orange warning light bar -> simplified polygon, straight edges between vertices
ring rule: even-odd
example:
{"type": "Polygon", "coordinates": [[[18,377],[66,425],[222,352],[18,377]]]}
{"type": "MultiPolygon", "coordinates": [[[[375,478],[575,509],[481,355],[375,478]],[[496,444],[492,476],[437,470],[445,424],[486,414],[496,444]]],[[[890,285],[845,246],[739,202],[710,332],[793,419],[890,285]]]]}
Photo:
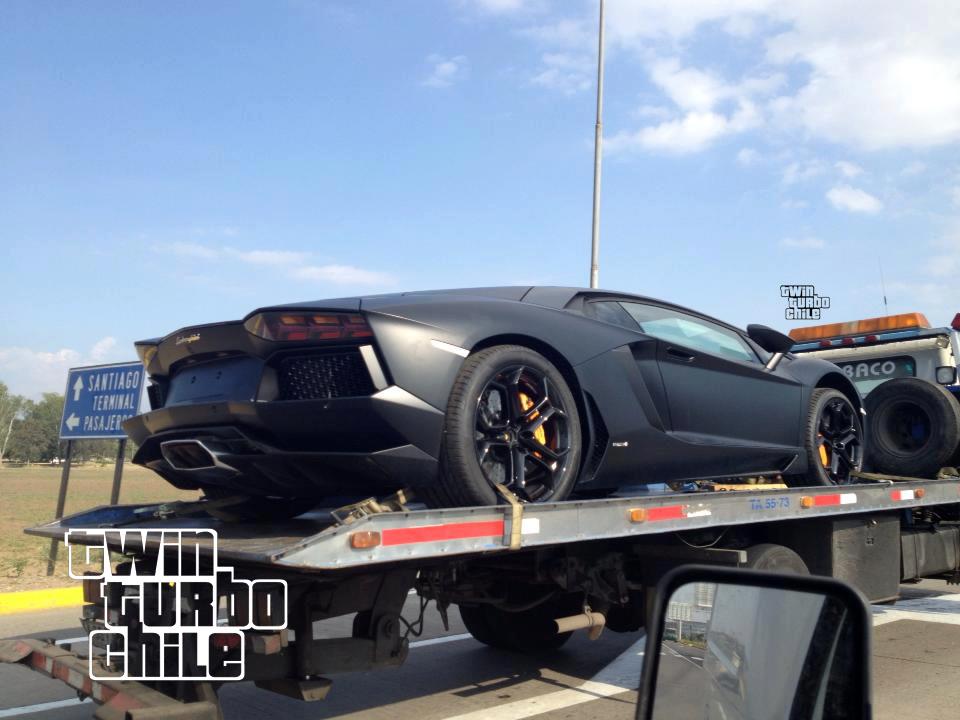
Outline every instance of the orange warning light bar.
{"type": "Polygon", "coordinates": [[[915,328],[928,329],[932,327],[926,317],[921,313],[903,313],[905,314],[892,315],[846,322],[794,328],[789,331],[789,337],[798,342],[802,342],[851,335],[871,334],[879,332],[915,328]]]}

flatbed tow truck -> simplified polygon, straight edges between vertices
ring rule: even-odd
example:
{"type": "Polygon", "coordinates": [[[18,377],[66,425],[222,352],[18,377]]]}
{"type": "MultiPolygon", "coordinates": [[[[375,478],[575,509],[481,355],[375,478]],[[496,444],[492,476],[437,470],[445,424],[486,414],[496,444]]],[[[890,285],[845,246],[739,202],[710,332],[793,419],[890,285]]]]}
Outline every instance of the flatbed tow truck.
{"type": "MultiPolygon", "coordinates": [[[[540,504],[418,510],[401,495],[389,503],[368,502],[332,511],[317,511],[282,524],[222,522],[208,515],[209,501],[164,505],[99,507],[27,530],[30,534],[62,540],[69,530],[114,528],[148,530],[216,529],[216,557],[211,543],[198,542],[199,553],[208,563],[232,566],[235,578],[286,580],[286,631],[247,631],[242,639],[247,680],[264,689],[304,700],[320,700],[331,690],[327,675],[402,665],[428,602],[434,601],[445,622],[448,606],[457,604],[467,628],[481,643],[521,651],[556,649],[575,630],[632,632],[643,628],[655,583],[673,567],[693,562],[827,575],[851,582],[870,602],[896,602],[899,584],[930,577],[960,582],[960,476],[941,473],[936,480],[862,474],[856,484],[828,487],[745,485],[736,491],[646,492],[634,496],[540,504]],[[314,638],[314,622],[355,613],[350,637],[314,638]],[[420,618],[404,618],[400,615],[411,589],[420,595],[420,618]]],[[[87,658],[43,640],[0,640],[0,660],[19,663],[61,680],[97,703],[96,718],[218,718],[217,681],[131,681],[90,678],[87,658]]],[[[83,626],[90,631],[103,626],[104,601],[97,582],[84,581],[83,626]]],[[[137,550],[125,548],[128,561],[155,562],[159,549],[147,542],[137,550]]],[[[252,613],[264,613],[267,599],[254,592],[252,613]]],[[[94,658],[105,676],[123,669],[94,658]]],[[[129,658],[137,657],[136,628],[131,626],[129,658]]]]}

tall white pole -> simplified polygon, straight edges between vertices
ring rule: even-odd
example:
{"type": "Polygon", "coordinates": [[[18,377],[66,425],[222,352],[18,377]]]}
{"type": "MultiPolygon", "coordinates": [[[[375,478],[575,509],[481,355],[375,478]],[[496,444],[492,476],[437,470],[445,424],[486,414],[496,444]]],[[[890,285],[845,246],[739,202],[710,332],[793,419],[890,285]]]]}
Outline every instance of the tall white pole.
{"type": "Polygon", "coordinates": [[[599,1],[598,59],[595,140],[593,194],[590,288],[598,288],[599,264],[600,195],[601,187],[602,143],[602,113],[604,66],[604,0],[599,1]]]}

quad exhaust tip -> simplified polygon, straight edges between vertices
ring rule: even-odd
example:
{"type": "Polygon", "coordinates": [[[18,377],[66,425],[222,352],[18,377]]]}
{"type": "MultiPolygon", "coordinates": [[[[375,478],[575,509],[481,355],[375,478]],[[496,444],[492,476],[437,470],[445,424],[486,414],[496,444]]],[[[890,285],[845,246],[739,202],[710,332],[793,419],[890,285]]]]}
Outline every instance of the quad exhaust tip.
{"type": "Polygon", "coordinates": [[[236,473],[236,469],[219,460],[216,454],[199,440],[189,439],[164,441],[160,445],[160,452],[166,462],[175,470],[183,471],[225,470],[236,473]]]}

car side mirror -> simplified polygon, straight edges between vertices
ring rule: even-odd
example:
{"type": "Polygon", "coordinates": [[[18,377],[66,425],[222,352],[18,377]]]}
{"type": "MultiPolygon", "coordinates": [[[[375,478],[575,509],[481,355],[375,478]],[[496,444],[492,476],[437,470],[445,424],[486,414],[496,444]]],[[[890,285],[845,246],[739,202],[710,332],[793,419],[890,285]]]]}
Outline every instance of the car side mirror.
{"type": "Polygon", "coordinates": [[[765,350],[772,353],[788,353],[796,342],[788,336],[774,329],[764,325],[756,324],[751,324],[747,326],[747,336],[765,350]]]}
{"type": "Polygon", "coordinates": [[[683,566],[666,575],[658,586],[648,630],[637,710],[637,720],[697,718],[789,718],[793,720],[818,720],[823,718],[870,719],[870,614],[862,597],[850,585],[826,578],[700,566],[683,566]]]}

